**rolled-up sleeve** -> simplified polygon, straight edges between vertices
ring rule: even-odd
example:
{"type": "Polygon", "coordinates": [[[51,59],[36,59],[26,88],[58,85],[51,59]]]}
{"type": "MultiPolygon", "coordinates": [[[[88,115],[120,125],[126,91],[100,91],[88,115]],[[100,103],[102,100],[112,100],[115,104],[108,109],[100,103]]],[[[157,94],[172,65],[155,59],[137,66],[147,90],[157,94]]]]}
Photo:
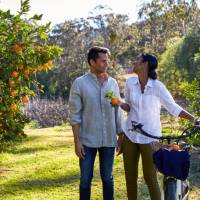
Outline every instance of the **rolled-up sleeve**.
{"type": "Polygon", "coordinates": [[[75,80],[72,85],[71,90],[70,88],[69,105],[69,112],[70,110],[69,114],[70,120],[71,125],[80,124],[82,120],[82,101],[80,88],[78,82],[78,80],[75,80]]]}
{"type": "Polygon", "coordinates": [[[182,107],[177,104],[174,100],[172,96],[165,86],[164,87],[163,83],[159,89],[160,100],[162,105],[168,110],[168,112],[174,116],[178,117],[180,113],[183,109],[182,107]]]}

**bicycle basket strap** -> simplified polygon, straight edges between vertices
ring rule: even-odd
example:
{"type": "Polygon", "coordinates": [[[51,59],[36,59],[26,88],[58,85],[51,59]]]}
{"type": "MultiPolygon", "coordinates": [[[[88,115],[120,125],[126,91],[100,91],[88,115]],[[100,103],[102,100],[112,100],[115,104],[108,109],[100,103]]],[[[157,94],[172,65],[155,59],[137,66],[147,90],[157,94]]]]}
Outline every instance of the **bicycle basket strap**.
{"type": "Polygon", "coordinates": [[[164,148],[161,148],[153,154],[153,161],[157,168],[159,172],[160,172],[166,176],[171,176],[181,180],[185,180],[187,177],[189,172],[190,164],[190,156],[188,152],[189,151],[183,150],[177,151],[173,150],[169,150],[164,148]]]}

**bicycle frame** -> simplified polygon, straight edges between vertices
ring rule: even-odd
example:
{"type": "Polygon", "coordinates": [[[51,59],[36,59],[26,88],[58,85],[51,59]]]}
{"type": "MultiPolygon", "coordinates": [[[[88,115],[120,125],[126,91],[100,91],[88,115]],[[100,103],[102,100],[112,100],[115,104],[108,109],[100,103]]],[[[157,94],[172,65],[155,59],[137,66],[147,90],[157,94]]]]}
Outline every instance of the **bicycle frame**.
{"type": "MultiPolygon", "coordinates": [[[[162,193],[162,199],[167,200],[187,200],[189,195],[190,188],[189,186],[189,182],[187,179],[184,181],[177,179],[174,177],[170,177],[164,176],[163,181],[163,185],[161,193],[162,193]]],[[[171,144],[171,140],[177,140],[177,145],[179,141],[179,140],[185,138],[190,137],[195,134],[200,130],[200,125],[196,125],[192,127],[188,128],[183,131],[181,135],[177,136],[169,136],[171,135],[163,136],[154,136],[150,134],[149,134],[142,129],[143,125],[139,123],[132,121],[132,129],[129,129],[129,131],[136,131],[140,133],[145,136],[155,139],[161,140],[163,144],[164,140],[166,140],[169,145],[171,144]]]]}

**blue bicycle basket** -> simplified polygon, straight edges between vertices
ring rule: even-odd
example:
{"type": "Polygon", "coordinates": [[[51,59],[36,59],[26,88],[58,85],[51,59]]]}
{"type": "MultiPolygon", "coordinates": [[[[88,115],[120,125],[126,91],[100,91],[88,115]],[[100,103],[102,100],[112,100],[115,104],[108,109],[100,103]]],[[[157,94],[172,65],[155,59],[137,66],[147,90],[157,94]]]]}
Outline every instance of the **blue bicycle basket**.
{"type": "Polygon", "coordinates": [[[153,161],[159,172],[160,172],[166,176],[171,176],[184,181],[187,177],[189,172],[190,164],[190,156],[187,150],[180,150],[178,151],[174,150],[170,150],[163,148],[161,148],[153,154],[153,161]]]}

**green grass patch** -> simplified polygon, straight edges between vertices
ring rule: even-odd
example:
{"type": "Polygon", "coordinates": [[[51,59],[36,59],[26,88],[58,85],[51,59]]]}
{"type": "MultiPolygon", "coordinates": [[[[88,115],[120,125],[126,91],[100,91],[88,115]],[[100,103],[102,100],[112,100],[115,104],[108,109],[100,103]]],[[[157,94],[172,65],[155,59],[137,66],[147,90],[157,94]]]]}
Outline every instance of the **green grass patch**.
{"type": "MultiPolygon", "coordinates": [[[[15,146],[0,154],[0,197],[4,200],[39,200],[37,199],[46,200],[77,200],[79,197],[79,167],[78,160],[74,153],[73,138],[71,128],[67,125],[59,126],[53,128],[37,129],[26,129],[25,132],[28,136],[22,143],[15,146]]],[[[115,157],[114,170],[115,192],[115,199],[123,200],[127,199],[126,196],[125,179],[124,174],[122,157],[115,157]]],[[[92,184],[92,199],[102,199],[102,189],[97,157],[95,163],[94,176],[92,184]]],[[[142,170],[140,162],[139,179],[138,181],[139,185],[139,195],[138,199],[143,200],[150,200],[147,188],[142,177],[142,170]]],[[[198,187],[194,183],[195,187],[193,194],[198,191],[198,187]]]]}

